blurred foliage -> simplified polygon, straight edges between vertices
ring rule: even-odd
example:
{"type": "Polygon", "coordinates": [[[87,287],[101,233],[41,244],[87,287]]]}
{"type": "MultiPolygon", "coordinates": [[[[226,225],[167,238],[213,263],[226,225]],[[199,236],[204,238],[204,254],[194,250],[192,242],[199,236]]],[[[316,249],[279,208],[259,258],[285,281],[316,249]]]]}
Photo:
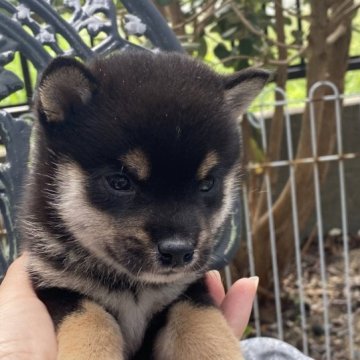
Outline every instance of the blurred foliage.
{"type": "MultiPolygon", "coordinates": [[[[219,72],[228,73],[250,66],[263,66],[276,72],[278,55],[275,12],[275,0],[156,0],[152,0],[166,18],[180,39],[183,45],[191,55],[199,57],[209,64],[219,72]]],[[[289,61],[288,66],[297,65],[302,61],[306,62],[306,52],[299,53],[302,47],[306,45],[309,31],[309,18],[310,8],[308,1],[300,0],[301,8],[301,19],[297,10],[295,0],[283,0],[284,7],[283,11],[287,50],[289,61]]],[[[305,98],[305,79],[289,80],[285,86],[290,100],[299,100],[305,98]]],[[[360,55],[360,16],[358,13],[353,22],[354,29],[350,52],[350,56],[360,55]]],[[[345,93],[360,93],[360,71],[352,71],[347,74],[345,93]]],[[[0,106],[7,106],[27,102],[25,91],[20,90],[0,102],[0,106]]],[[[16,53],[14,60],[5,68],[22,77],[19,55],[16,53]]],[[[72,15],[63,5],[63,0],[53,0],[51,5],[56,7],[66,20],[72,15]]],[[[118,12],[119,24],[122,23],[125,10],[120,0],[114,0],[118,12]]],[[[88,35],[84,29],[80,34],[86,43],[91,42],[88,35]]],[[[68,46],[65,40],[58,37],[60,47],[67,50],[68,46]]],[[[30,66],[32,84],[36,82],[36,71],[30,66]]],[[[273,97],[271,90],[263,99],[267,102],[271,102],[273,97]]],[[[130,39],[141,44],[144,39],[130,39]]],[[[11,0],[14,4],[19,2],[11,0]]]]}
{"type": "MultiPolygon", "coordinates": [[[[220,72],[232,72],[250,66],[262,66],[274,71],[279,67],[275,9],[275,1],[283,4],[283,11],[285,38],[285,45],[287,49],[288,61],[287,66],[296,66],[307,61],[306,47],[308,43],[310,7],[308,0],[299,0],[300,10],[296,5],[296,0],[260,0],[256,1],[250,0],[172,0],[164,1],[156,0],[158,7],[162,9],[169,22],[175,31],[184,30],[179,34],[184,46],[192,55],[200,57],[220,72]],[[173,18],[182,19],[182,23],[174,23],[173,18]],[[181,12],[175,17],[170,15],[175,11],[181,12]],[[171,10],[169,4],[173,4],[171,10]]],[[[287,80],[286,88],[289,99],[294,100],[303,100],[306,96],[306,88],[304,79],[287,80]]],[[[350,52],[350,56],[360,56],[360,15],[358,12],[353,21],[353,32],[350,52]]],[[[348,72],[346,79],[345,93],[360,93],[360,70],[348,72]]],[[[271,102],[273,95],[271,91],[265,97],[265,102],[271,102]]]]}
{"type": "MultiPolygon", "coordinates": [[[[233,70],[238,70],[252,65],[267,64],[271,65],[273,60],[277,58],[275,19],[274,1],[262,0],[255,1],[251,0],[171,0],[165,1],[156,0],[157,4],[164,6],[170,3],[179,5],[180,16],[185,24],[185,30],[183,35],[185,47],[192,43],[195,55],[209,59],[213,58],[214,62],[222,65],[233,70]]],[[[298,26],[297,10],[294,3],[283,9],[287,40],[286,44],[289,48],[289,56],[295,53],[306,40],[308,29],[306,23],[302,20],[303,31],[299,31],[298,26]]],[[[310,8],[302,0],[302,14],[305,18],[310,8]]],[[[176,29],[182,24],[171,24],[176,29]]],[[[171,23],[171,15],[167,17],[171,23]]]]}

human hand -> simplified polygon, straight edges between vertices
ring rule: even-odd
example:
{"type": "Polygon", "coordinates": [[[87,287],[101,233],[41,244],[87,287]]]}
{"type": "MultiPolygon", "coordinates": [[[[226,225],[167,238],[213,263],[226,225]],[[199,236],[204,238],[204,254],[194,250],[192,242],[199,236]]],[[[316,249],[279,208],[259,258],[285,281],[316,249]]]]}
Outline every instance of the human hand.
{"type": "Polygon", "coordinates": [[[223,313],[227,321],[237,338],[241,338],[245,330],[249,320],[258,285],[259,279],[258,277],[246,278],[239,279],[234,283],[226,294],[218,271],[211,271],[206,274],[206,281],[210,294],[223,313]]]}
{"type": "Polygon", "coordinates": [[[53,324],[44,304],[38,299],[32,287],[25,268],[26,267],[27,257],[23,255],[12,263],[0,287],[0,360],[30,360],[49,360],[56,359],[57,347],[55,332],[53,324]]]}
{"type": "MultiPolygon", "coordinates": [[[[23,255],[11,265],[0,287],[0,360],[21,359],[44,360],[56,359],[57,349],[55,330],[51,319],[44,305],[37,297],[32,287],[25,269],[27,257],[23,255]]],[[[223,312],[225,317],[236,336],[240,338],[247,325],[256,291],[258,278],[240,279],[233,285],[226,295],[218,272],[213,271],[206,274],[206,280],[211,294],[223,312]]]]}

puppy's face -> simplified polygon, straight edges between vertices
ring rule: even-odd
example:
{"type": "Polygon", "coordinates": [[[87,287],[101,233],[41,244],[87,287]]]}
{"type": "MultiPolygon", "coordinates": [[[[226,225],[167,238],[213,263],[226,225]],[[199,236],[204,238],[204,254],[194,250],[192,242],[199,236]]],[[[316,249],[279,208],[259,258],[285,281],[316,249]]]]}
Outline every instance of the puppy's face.
{"type": "Polygon", "coordinates": [[[190,274],[203,273],[211,260],[214,238],[231,210],[239,173],[240,144],[236,120],[267,81],[268,74],[258,70],[250,70],[227,77],[219,76],[197,61],[181,55],[134,52],[97,60],[88,66],[67,58],[56,59],[44,73],[40,83],[37,109],[39,117],[37,171],[44,175],[44,201],[56,218],[57,226],[66,228],[68,233],[90,252],[119,271],[149,282],[170,282],[190,274]]]}

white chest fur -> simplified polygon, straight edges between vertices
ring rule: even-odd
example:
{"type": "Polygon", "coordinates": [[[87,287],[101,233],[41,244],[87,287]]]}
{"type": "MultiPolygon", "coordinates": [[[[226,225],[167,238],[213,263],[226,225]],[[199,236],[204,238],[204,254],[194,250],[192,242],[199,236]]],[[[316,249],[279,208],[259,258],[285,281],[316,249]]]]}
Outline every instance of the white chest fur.
{"type": "Polygon", "coordinates": [[[103,294],[96,300],[116,315],[118,321],[126,344],[126,351],[128,355],[134,354],[140,346],[142,342],[146,328],[152,316],[163,309],[167,305],[181,294],[186,288],[187,284],[175,284],[173,285],[168,285],[158,288],[145,288],[139,291],[136,298],[131,291],[117,292],[103,294]]]}

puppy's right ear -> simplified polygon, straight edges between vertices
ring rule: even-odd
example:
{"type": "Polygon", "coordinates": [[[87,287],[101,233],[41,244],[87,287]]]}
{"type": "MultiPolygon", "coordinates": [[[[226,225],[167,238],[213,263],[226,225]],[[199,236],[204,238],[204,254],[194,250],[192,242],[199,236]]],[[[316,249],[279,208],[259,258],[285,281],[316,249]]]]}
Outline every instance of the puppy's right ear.
{"type": "Polygon", "coordinates": [[[37,109],[41,118],[48,122],[58,123],[63,122],[69,117],[80,111],[82,107],[89,103],[97,87],[97,81],[86,66],[73,58],[65,57],[58,57],[51,62],[44,72],[41,78],[38,89],[37,109]]]}
{"type": "Polygon", "coordinates": [[[224,81],[225,99],[226,103],[234,114],[237,117],[244,113],[250,104],[263,88],[269,79],[270,73],[265,70],[252,68],[248,68],[235,73],[229,76],[224,76],[224,81]]]}

